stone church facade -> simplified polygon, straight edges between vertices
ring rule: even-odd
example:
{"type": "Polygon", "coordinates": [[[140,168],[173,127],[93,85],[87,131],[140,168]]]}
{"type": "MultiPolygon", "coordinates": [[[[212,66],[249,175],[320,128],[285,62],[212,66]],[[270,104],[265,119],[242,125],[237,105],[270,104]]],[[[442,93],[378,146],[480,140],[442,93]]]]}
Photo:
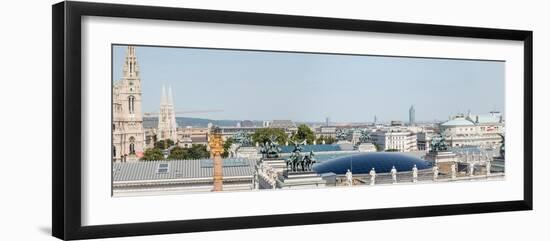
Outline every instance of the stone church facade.
{"type": "Polygon", "coordinates": [[[123,78],[113,84],[112,95],[112,148],[112,161],[117,162],[138,161],[143,155],[145,144],[145,137],[144,133],[142,111],[141,107],[142,99],[141,81],[139,75],[139,68],[134,46],[128,46],[123,69],[123,78]]]}
{"type": "Polygon", "coordinates": [[[168,87],[168,96],[166,93],[166,89],[164,85],[162,88],[160,110],[158,122],[157,136],[157,140],[171,140],[176,144],[178,140],[177,125],[175,115],[174,105],[171,86],[168,87]]]}

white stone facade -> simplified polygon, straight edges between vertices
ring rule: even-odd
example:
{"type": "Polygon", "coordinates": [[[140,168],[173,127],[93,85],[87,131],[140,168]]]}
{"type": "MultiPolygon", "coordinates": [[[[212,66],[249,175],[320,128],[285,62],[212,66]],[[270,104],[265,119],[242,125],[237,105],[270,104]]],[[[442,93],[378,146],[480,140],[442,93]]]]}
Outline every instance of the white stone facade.
{"type": "Polygon", "coordinates": [[[396,150],[400,152],[408,152],[417,150],[417,139],[416,134],[411,132],[399,129],[389,129],[387,130],[379,130],[375,132],[371,135],[375,143],[379,146],[380,150],[396,150]]]}
{"type": "Polygon", "coordinates": [[[497,112],[492,112],[488,115],[470,115],[466,116],[462,115],[453,116],[449,121],[440,124],[440,129],[441,133],[444,133],[447,144],[453,147],[474,146],[489,148],[496,148],[500,146],[502,139],[500,135],[504,133],[504,123],[502,115],[497,112]]]}
{"type": "Polygon", "coordinates": [[[139,68],[135,48],[132,46],[128,46],[125,59],[123,71],[123,78],[113,84],[112,97],[113,104],[112,109],[113,118],[112,131],[113,144],[112,149],[112,157],[114,162],[127,161],[136,161],[143,156],[144,146],[145,146],[142,114],[141,105],[142,99],[141,84],[141,80],[139,76],[139,68]]]}

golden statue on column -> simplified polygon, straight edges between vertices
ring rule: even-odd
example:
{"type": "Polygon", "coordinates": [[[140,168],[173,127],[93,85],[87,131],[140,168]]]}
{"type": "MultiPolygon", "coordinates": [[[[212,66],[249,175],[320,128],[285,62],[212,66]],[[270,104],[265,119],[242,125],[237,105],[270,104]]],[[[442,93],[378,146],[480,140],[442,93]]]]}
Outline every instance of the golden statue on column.
{"type": "Polygon", "coordinates": [[[218,127],[214,127],[211,131],[208,138],[210,153],[210,157],[213,161],[213,191],[223,191],[223,172],[222,153],[224,152],[222,136],[218,127]]]}

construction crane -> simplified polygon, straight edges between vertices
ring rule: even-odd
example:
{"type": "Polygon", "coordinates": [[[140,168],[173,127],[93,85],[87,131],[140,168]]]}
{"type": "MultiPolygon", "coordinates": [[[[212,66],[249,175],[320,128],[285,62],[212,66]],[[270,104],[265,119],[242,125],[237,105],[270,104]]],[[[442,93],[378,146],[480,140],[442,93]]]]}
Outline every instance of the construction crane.
{"type": "MultiPolygon", "coordinates": [[[[219,109],[205,109],[203,110],[190,110],[186,111],[178,110],[174,111],[176,115],[190,114],[203,113],[211,113],[218,112],[222,112],[225,110],[219,109]]],[[[160,114],[157,112],[144,112],[143,116],[146,117],[152,117],[157,116],[160,114]]]]}

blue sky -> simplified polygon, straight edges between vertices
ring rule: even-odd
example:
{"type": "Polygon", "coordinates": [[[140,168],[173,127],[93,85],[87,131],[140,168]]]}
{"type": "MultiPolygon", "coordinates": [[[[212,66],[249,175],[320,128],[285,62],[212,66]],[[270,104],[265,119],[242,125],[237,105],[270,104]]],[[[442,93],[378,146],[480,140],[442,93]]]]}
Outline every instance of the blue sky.
{"type": "MultiPolygon", "coordinates": [[[[342,55],[206,49],[138,46],[136,50],[142,84],[143,112],[158,112],[162,85],[172,85],[176,110],[222,109],[224,112],[188,114],[184,116],[216,119],[257,120],[290,119],[297,121],[308,121],[323,122],[326,116],[335,122],[357,122],[372,121],[375,114],[379,121],[408,120],[409,105],[415,105],[417,121],[446,120],[451,114],[464,113],[470,110],[474,113],[486,113],[494,109],[504,111],[504,62],[489,61],[342,55]]],[[[126,50],[126,46],[113,46],[113,80],[119,80],[122,76],[123,63],[126,50]]]]}

